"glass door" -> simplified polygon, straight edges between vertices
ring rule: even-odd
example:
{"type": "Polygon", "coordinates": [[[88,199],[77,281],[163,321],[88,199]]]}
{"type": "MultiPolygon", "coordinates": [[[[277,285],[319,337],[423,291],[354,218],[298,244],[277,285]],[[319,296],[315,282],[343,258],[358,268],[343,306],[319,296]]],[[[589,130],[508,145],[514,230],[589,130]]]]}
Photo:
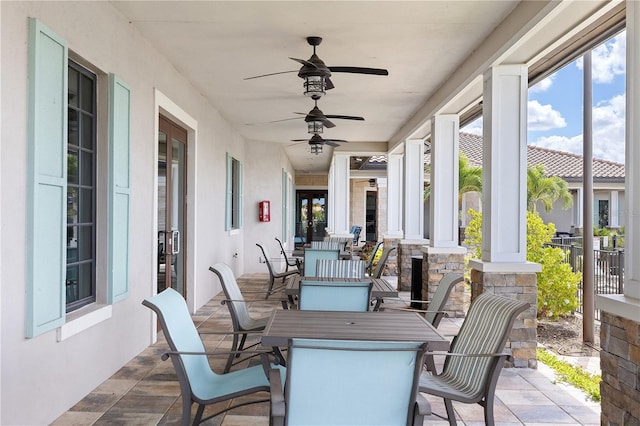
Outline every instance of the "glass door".
{"type": "Polygon", "coordinates": [[[296,194],[297,201],[296,206],[296,240],[305,244],[315,240],[321,240],[325,237],[327,222],[327,191],[297,191],[296,194]]]}
{"type": "Polygon", "coordinates": [[[176,290],[186,297],[185,274],[185,248],[186,174],[186,151],[187,131],[161,116],[159,122],[158,147],[158,233],[157,286],[158,292],[170,287],[176,290]]]}

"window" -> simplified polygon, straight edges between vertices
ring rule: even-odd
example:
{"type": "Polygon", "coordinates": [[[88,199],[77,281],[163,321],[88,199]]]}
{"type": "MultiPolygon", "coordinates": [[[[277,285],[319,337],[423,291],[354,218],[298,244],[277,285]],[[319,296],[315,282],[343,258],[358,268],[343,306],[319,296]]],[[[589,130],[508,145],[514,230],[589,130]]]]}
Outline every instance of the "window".
{"type": "Polygon", "coordinates": [[[598,228],[604,228],[609,226],[609,200],[598,200],[597,218],[598,228]]]}
{"type": "Polygon", "coordinates": [[[233,230],[240,229],[242,225],[242,164],[238,160],[227,154],[227,184],[226,215],[226,230],[233,230]]]}
{"type": "Polygon", "coordinates": [[[69,60],[68,71],[68,132],[67,155],[67,223],[66,242],[67,260],[65,285],[66,301],[66,311],[69,312],[95,301],[95,287],[96,277],[95,273],[96,209],[96,175],[96,76],[88,70],[69,60]]]}

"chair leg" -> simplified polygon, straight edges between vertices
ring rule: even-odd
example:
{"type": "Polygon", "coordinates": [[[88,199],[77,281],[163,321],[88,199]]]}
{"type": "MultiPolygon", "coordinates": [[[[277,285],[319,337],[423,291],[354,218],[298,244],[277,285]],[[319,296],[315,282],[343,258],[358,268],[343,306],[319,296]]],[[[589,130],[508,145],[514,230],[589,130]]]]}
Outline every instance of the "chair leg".
{"type": "Polygon", "coordinates": [[[199,425],[201,422],[202,417],[205,406],[203,404],[199,404],[198,407],[196,415],[193,422],[193,425],[199,425]]]}
{"type": "MultiPolygon", "coordinates": [[[[247,336],[246,332],[245,334],[243,334],[239,345],[237,350],[240,351],[242,351],[244,347],[244,346],[247,336]]],[[[240,353],[235,354],[236,358],[240,357],[240,353]]]]}
{"type": "Polygon", "coordinates": [[[224,371],[225,374],[228,373],[232,365],[233,360],[235,356],[234,352],[238,347],[238,334],[233,334],[233,340],[231,350],[232,353],[229,354],[227,362],[224,371]]]}
{"type": "Polygon", "coordinates": [[[450,426],[455,426],[457,425],[455,413],[453,407],[452,400],[448,399],[445,398],[444,401],[446,409],[449,422],[450,426]]]}
{"type": "Polygon", "coordinates": [[[270,274],[270,281],[268,289],[266,294],[265,299],[268,299],[269,296],[272,292],[273,287],[274,283],[274,278],[273,274],[270,274]]]}
{"type": "Polygon", "coordinates": [[[487,426],[492,426],[495,424],[494,419],[494,396],[492,392],[489,396],[485,397],[484,404],[483,402],[484,408],[485,422],[487,426]]]}

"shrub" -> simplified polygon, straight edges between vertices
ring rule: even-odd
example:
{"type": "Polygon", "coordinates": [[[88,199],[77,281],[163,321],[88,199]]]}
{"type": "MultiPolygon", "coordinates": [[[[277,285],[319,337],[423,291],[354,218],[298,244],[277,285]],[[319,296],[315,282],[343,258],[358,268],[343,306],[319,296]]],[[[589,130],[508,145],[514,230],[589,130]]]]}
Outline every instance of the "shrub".
{"type": "MultiPolygon", "coordinates": [[[[537,274],[538,297],[537,310],[538,317],[556,318],[568,315],[578,307],[577,293],[581,275],[573,272],[570,265],[564,262],[565,254],[561,248],[545,247],[555,233],[555,228],[554,224],[545,225],[543,221],[537,213],[527,212],[527,260],[533,262],[541,264],[543,270],[537,274]]],[[[470,248],[471,255],[481,259],[482,227],[482,214],[478,212],[471,212],[472,219],[467,228],[465,242],[470,248]]]]}

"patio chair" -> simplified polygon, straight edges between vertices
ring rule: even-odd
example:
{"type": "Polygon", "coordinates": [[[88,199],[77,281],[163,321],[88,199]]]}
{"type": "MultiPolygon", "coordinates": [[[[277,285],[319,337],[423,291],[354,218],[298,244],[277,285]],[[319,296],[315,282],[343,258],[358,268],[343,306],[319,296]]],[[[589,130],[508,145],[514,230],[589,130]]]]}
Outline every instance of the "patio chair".
{"type": "Polygon", "coordinates": [[[239,358],[243,350],[252,348],[258,345],[259,342],[245,348],[244,346],[248,333],[263,331],[268,321],[269,316],[257,318],[252,318],[249,314],[245,301],[230,267],[222,262],[209,267],[209,270],[215,273],[219,279],[226,298],[222,303],[227,305],[232,320],[233,328],[233,342],[224,373],[229,372],[230,368],[234,365],[245,360],[246,358],[233,362],[234,358],[239,358]],[[239,345],[238,340],[239,336],[242,336],[239,345]]]}
{"type": "Polygon", "coordinates": [[[303,310],[338,311],[361,311],[365,312],[369,310],[372,282],[358,281],[354,282],[344,281],[324,281],[306,280],[304,279],[300,281],[299,288],[298,309],[303,310]]]}
{"type": "Polygon", "coordinates": [[[278,238],[275,238],[279,245],[281,250],[281,254],[283,255],[285,263],[285,271],[288,271],[289,266],[295,266],[299,272],[302,270],[301,259],[296,257],[291,257],[293,258],[289,259],[282,243],[278,238]]]}
{"type": "Polygon", "coordinates": [[[350,231],[351,234],[353,234],[352,246],[358,246],[360,234],[361,234],[362,227],[361,226],[353,225],[350,231]]]}
{"type": "Polygon", "coordinates": [[[341,246],[341,242],[339,241],[331,240],[327,240],[325,241],[312,241],[311,244],[311,249],[332,250],[344,250],[344,245],[341,246]]]}
{"type": "Polygon", "coordinates": [[[340,253],[339,249],[306,249],[304,253],[304,269],[303,267],[305,277],[314,277],[316,273],[316,268],[317,260],[324,259],[329,259],[338,260],[340,253]]]}
{"type": "Polygon", "coordinates": [[[457,425],[452,400],[468,404],[477,403],[484,407],[485,424],[494,425],[493,406],[497,381],[504,362],[511,356],[503,352],[505,345],[517,316],[530,307],[528,303],[484,292],[473,301],[459,332],[452,342],[450,352],[446,353],[443,370],[440,374],[423,372],[420,379],[419,391],[444,398],[448,421],[452,425],[457,425]]]}
{"type": "Polygon", "coordinates": [[[383,241],[378,241],[371,252],[370,256],[367,262],[366,263],[365,269],[365,273],[370,275],[372,271],[373,263],[376,254],[379,248],[383,243],[383,241]]]}
{"type": "Polygon", "coordinates": [[[279,372],[275,370],[270,370],[271,390],[271,424],[275,426],[320,425],[422,425],[424,416],[430,414],[430,406],[424,397],[417,392],[417,383],[420,370],[420,360],[426,348],[426,344],[418,342],[400,342],[291,339],[288,346],[288,363],[286,381],[283,386],[279,372]]]}
{"type": "Polygon", "coordinates": [[[320,259],[316,261],[316,270],[315,277],[356,278],[362,278],[366,275],[364,273],[365,263],[361,260],[336,260],[320,259]]]}
{"type": "Polygon", "coordinates": [[[284,283],[284,279],[289,276],[300,273],[300,270],[292,270],[290,271],[286,270],[282,272],[277,272],[272,264],[271,259],[268,254],[265,248],[261,245],[256,243],[256,245],[261,251],[266,264],[270,275],[270,279],[269,284],[265,298],[266,300],[273,293],[279,289],[274,290],[274,283],[277,278],[282,278],[284,283]]]}
{"type": "Polygon", "coordinates": [[[376,267],[370,275],[373,278],[379,278],[381,277],[389,257],[390,253],[396,249],[396,247],[385,247],[379,260],[376,267]]]}
{"type": "MultiPolygon", "coordinates": [[[[188,310],[185,300],[177,291],[169,288],[154,296],[146,299],[141,304],[150,308],[157,314],[170,350],[162,355],[163,360],[171,358],[179,381],[182,398],[182,415],[181,424],[185,426],[191,423],[191,408],[194,402],[199,405],[192,424],[197,425],[225,411],[252,403],[269,401],[266,399],[252,399],[226,408],[202,419],[205,406],[227,401],[237,397],[270,390],[269,382],[265,373],[265,365],[259,365],[221,375],[214,372],[210,367],[207,356],[213,354],[207,353],[188,310]]],[[[269,364],[269,368],[284,374],[283,367],[269,364]]]]}

